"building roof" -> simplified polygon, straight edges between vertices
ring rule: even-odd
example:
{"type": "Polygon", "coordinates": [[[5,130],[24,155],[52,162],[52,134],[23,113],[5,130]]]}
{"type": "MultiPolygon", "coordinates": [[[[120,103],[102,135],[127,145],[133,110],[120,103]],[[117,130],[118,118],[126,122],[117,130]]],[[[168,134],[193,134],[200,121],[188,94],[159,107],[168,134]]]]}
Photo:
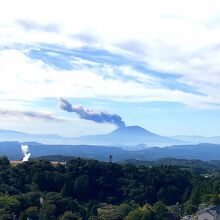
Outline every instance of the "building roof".
{"type": "Polygon", "coordinates": [[[200,215],[205,212],[207,212],[211,214],[212,216],[216,215],[220,215],[220,205],[216,205],[218,206],[212,206],[204,208],[200,210],[199,209],[198,215],[200,215]]]}

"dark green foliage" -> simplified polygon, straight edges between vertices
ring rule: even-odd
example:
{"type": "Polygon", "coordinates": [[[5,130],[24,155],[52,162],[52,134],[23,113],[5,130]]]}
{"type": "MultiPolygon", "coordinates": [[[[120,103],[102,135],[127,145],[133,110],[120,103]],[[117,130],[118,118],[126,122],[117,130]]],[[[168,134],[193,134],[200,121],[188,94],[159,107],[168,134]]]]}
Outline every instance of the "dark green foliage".
{"type": "Polygon", "coordinates": [[[28,208],[26,210],[20,214],[19,219],[20,220],[26,220],[28,218],[34,220],[38,220],[39,218],[39,212],[38,207],[32,206],[28,208]]]}
{"type": "Polygon", "coordinates": [[[87,175],[82,175],[78,177],[77,176],[74,187],[75,193],[76,194],[78,199],[84,201],[85,201],[90,198],[90,194],[89,196],[90,190],[89,179],[87,175]]]}
{"type": "Polygon", "coordinates": [[[86,210],[86,218],[89,219],[91,217],[99,216],[98,215],[97,207],[94,201],[90,201],[88,204],[88,206],[86,210]]]}
{"type": "Polygon", "coordinates": [[[53,204],[48,203],[50,202],[45,202],[40,211],[39,220],[45,220],[49,219],[54,220],[56,219],[56,206],[53,204]]]}
{"type": "Polygon", "coordinates": [[[118,206],[114,205],[106,204],[102,204],[100,208],[98,210],[98,219],[101,220],[122,220],[123,218],[123,217],[119,211],[118,208],[118,206]]]}
{"type": "Polygon", "coordinates": [[[0,165],[1,167],[5,166],[9,166],[10,164],[10,162],[6,156],[2,156],[4,157],[0,157],[0,165]]]}
{"type": "Polygon", "coordinates": [[[192,160],[188,159],[189,160],[185,159],[167,158],[163,158],[159,159],[150,161],[142,160],[136,160],[134,159],[130,160],[120,162],[122,163],[130,163],[134,165],[140,166],[141,165],[149,166],[158,167],[165,165],[169,165],[192,171],[198,174],[201,174],[213,172],[218,172],[220,169],[220,161],[216,160],[209,161],[205,161],[193,159],[192,160]]]}
{"type": "Polygon", "coordinates": [[[187,187],[183,195],[182,200],[183,203],[187,201],[188,201],[189,197],[190,199],[191,190],[189,186],[188,189],[187,187]]]}
{"type": "Polygon", "coordinates": [[[20,203],[15,197],[4,195],[0,195],[0,208],[1,210],[5,210],[6,212],[17,213],[19,212],[20,203]]]}
{"type": "Polygon", "coordinates": [[[132,207],[129,205],[125,203],[120,204],[117,208],[117,211],[123,218],[127,216],[129,213],[130,212],[132,211],[132,207]]]}
{"type": "Polygon", "coordinates": [[[168,219],[169,215],[168,214],[168,210],[164,203],[160,201],[156,203],[155,203],[153,207],[153,208],[155,219],[159,220],[163,220],[168,219]]]}
{"type": "Polygon", "coordinates": [[[73,180],[71,178],[67,178],[61,191],[62,196],[65,197],[71,197],[72,195],[72,198],[75,194],[75,192],[74,185],[75,185],[73,180]]]}
{"type": "Polygon", "coordinates": [[[186,215],[190,215],[196,212],[197,210],[197,206],[192,204],[189,200],[184,206],[183,213],[186,215]]]}
{"type": "Polygon", "coordinates": [[[32,161],[23,163],[12,167],[6,157],[0,157],[0,219],[13,219],[13,216],[20,220],[29,218],[35,220],[77,219],[88,220],[124,220],[122,219],[132,220],[139,219],[165,220],[175,216],[180,216],[180,211],[183,214],[190,214],[195,212],[201,202],[208,204],[219,204],[220,184],[220,177],[216,176],[206,177],[184,170],[171,166],[150,167],[139,165],[107,163],[93,160],[86,160],[78,158],[70,161],[65,164],[52,164],[47,161],[32,161]]]}
{"type": "Polygon", "coordinates": [[[156,218],[155,214],[152,207],[149,205],[145,205],[145,206],[141,208],[141,207],[138,208],[130,212],[128,216],[124,219],[127,220],[155,220],[156,218]]]}
{"type": "Polygon", "coordinates": [[[207,205],[207,206],[211,204],[211,199],[212,201],[213,195],[211,194],[206,194],[201,197],[201,201],[202,203],[207,205]]]}
{"type": "Polygon", "coordinates": [[[219,194],[214,194],[211,199],[211,204],[218,205],[220,205],[220,198],[219,194]]]}
{"type": "Polygon", "coordinates": [[[81,217],[78,216],[70,211],[67,211],[58,219],[63,220],[81,220],[81,217]]]}

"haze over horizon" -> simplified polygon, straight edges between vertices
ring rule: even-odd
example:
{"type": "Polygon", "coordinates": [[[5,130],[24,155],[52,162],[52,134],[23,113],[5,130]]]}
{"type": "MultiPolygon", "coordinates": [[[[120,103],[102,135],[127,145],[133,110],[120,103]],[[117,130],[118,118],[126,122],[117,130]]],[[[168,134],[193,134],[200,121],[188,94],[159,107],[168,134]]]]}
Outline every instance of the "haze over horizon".
{"type": "Polygon", "coordinates": [[[192,1],[159,0],[153,1],[144,0],[128,1],[105,1],[99,0],[89,1],[83,0],[79,2],[67,0],[60,1],[48,0],[31,1],[27,0],[15,1],[7,0],[0,9],[0,108],[0,129],[21,131],[29,133],[46,134],[56,134],[68,137],[74,137],[95,134],[107,134],[121,127],[135,125],[140,126],[151,132],[165,136],[186,135],[220,136],[220,68],[219,64],[220,56],[220,2],[216,0],[192,1]]]}

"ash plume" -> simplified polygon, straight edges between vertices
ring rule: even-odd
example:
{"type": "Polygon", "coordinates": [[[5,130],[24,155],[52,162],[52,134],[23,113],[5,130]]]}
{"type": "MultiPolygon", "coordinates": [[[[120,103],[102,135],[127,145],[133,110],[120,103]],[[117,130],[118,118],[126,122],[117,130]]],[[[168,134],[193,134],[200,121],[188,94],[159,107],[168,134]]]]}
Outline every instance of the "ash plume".
{"type": "Polygon", "coordinates": [[[93,121],[97,123],[108,123],[116,125],[118,127],[124,127],[125,125],[125,123],[120,116],[116,114],[112,114],[106,111],[96,111],[89,109],[86,108],[80,105],[73,105],[63,98],[60,98],[59,105],[60,108],[68,112],[73,112],[77,114],[82,119],[93,121]]]}

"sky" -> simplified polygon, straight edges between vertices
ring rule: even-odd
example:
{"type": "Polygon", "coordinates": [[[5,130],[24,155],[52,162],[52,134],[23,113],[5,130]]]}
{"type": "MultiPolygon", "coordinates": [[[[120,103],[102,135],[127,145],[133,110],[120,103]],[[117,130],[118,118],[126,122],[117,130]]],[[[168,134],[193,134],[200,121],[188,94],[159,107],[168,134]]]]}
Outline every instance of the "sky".
{"type": "Polygon", "coordinates": [[[220,135],[220,8],[220,0],[153,0],[82,0],[78,1],[72,0],[34,0],[6,1],[1,0],[0,13],[0,129],[17,130],[31,133],[56,134],[71,137],[93,134],[102,134],[110,132],[121,126],[139,125],[154,133],[168,136],[179,135],[193,135],[216,136],[220,135]]]}

